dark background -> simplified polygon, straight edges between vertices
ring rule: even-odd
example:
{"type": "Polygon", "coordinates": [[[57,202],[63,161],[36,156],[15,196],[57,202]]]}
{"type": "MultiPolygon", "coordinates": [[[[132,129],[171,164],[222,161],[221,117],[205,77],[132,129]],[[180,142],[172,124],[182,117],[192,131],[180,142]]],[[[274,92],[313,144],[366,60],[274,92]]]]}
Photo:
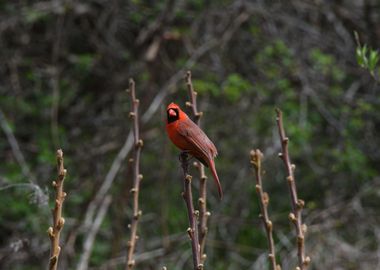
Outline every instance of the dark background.
{"type": "MultiPolygon", "coordinates": [[[[290,154],[295,165],[299,197],[306,201],[304,220],[308,226],[305,251],[312,259],[311,269],[377,269],[380,263],[379,191],[380,151],[379,83],[369,72],[358,65],[355,57],[356,43],[353,32],[358,31],[361,42],[375,49],[380,47],[380,4],[377,0],[315,1],[137,1],[1,1],[0,10],[0,269],[44,269],[48,263],[50,244],[46,231],[52,222],[50,209],[55,201],[51,181],[56,177],[55,150],[63,148],[68,175],[64,186],[68,195],[64,205],[65,226],[61,240],[63,250],[59,261],[60,269],[76,269],[84,254],[84,244],[97,221],[101,225],[90,245],[89,269],[123,269],[129,232],[127,227],[131,217],[131,167],[127,164],[132,141],[127,139],[131,128],[129,95],[125,92],[130,77],[135,78],[137,95],[141,102],[141,128],[144,141],[141,164],[144,179],[141,184],[140,204],[143,214],[139,227],[140,238],[137,245],[138,269],[191,269],[191,252],[186,230],[188,226],[184,202],[180,195],[182,188],[178,151],[167,138],[164,127],[166,105],[173,101],[183,106],[188,99],[184,75],[191,68],[195,87],[198,92],[199,109],[203,111],[202,126],[219,150],[216,166],[224,189],[224,199],[219,202],[214,184],[209,180],[208,208],[212,213],[209,223],[206,269],[267,269],[267,242],[260,220],[254,177],[249,161],[249,150],[259,147],[264,153],[264,187],[271,197],[269,209],[273,223],[278,259],[284,269],[294,269],[297,260],[293,226],[288,221],[290,206],[283,165],[277,155],[281,147],[275,121],[275,107],[281,108],[284,114],[285,127],[290,138],[290,154]],[[103,203],[108,194],[112,200],[108,207],[103,203]],[[99,214],[102,207],[106,210],[104,218],[99,214]],[[100,191],[105,182],[111,186],[100,191]]],[[[194,195],[198,194],[198,181],[194,180],[194,195]]]]}

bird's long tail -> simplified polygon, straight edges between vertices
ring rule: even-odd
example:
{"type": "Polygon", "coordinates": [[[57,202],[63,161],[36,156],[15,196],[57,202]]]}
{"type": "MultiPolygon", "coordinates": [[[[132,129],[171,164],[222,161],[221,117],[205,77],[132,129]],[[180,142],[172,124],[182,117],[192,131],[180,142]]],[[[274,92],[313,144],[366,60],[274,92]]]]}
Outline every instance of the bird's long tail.
{"type": "Polygon", "coordinates": [[[209,162],[209,166],[212,173],[214,179],[217,186],[220,199],[224,198],[223,197],[223,192],[218,176],[216,171],[215,166],[214,160],[210,160],[209,162]]]}

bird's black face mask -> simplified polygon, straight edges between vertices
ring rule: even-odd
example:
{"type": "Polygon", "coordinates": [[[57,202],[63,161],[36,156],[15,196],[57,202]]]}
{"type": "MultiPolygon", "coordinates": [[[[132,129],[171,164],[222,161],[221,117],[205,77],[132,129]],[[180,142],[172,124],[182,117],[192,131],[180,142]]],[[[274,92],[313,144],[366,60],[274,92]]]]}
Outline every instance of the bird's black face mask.
{"type": "Polygon", "coordinates": [[[175,108],[171,108],[167,110],[167,120],[168,124],[176,121],[179,119],[179,110],[175,108]]]}

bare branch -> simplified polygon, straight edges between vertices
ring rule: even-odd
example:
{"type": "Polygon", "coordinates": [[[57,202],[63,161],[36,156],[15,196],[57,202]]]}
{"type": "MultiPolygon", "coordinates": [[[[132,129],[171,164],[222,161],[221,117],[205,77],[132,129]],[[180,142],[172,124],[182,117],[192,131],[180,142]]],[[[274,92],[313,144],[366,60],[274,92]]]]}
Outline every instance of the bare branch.
{"type": "Polygon", "coordinates": [[[133,196],[133,215],[131,224],[130,228],[131,230],[130,239],[128,242],[128,246],[127,261],[125,269],[128,270],[132,270],[135,264],[135,261],[133,257],[137,239],[138,239],[137,230],[138,222],[142,212],[139,208],[139,196],[140,182],[144,176],[140,172],[140,156],[143,143],[140,137],[139,124],[139,117],[138,113],[139,101],[136,97],[135,92],[135,84],[132,78],[129,82],[129,87],[128,91],[130,94],[132,106],[131,111],[129,115],[133,122],[134,148],[133,158],[129,161],[134,164],[133,169],[133,187],[130,191],[133,196]]]}
{"type": "Polygon", "coordinates": [[[185,78],[188,89],[188,93],[190,98],[190,102],[187,102],[186,105],[187,106],[191,108],[197,125],[200,126],[200,118],[201,118],[203,113],[198,111],[197,106],[197,92],[194,90],[191,78],[191,71],[187,71],[186,73],[186,77],[185,78]]]}
{"type": "MultiPolygon", "coordinates": [[[[204,252],[207,232],[208,231],[207,224],[208,217],[212,214],[207,211],[207,177],[205,173],[203,164],[199,162],[195,162],[194,165],[198,168],[200,180],[200,185],[199,190],[200,192],[198,201],[199,203],[199,227],[198,229],[200,233],[199,237],[200,251],[201,261],[203,265],[207,257],[206,253],[204,252]]],[[[197,106],[197,93],[194,89],[191,78],[191,71],[187,71],[185,79],[187,85],[190,102],[187,102],[186,105],[191,108],[196,124],[200,127],[200,122],[203,112],[199,112],[197,106]]]]}
{"type": "Polygon", "coordinates": [[[279,156],[283,161],[287,171],[287,181],[291,199],[291,203],[292,211],[289,215],[290,221],[294,224],[297,236],[297,243],[298,265],[297,269],[302,270],[306,270],[309,265],[311,260],[310,257],[305,255],[305,250],[304,241],[305,235],[307,228],[306,224],[302,224],[302,210],[304,207],[305,202],[298,198],[296,185],[294,173],[295,169],[295,165],[291,163],[288,148],[289,139],[286,135],[284,129],[281,110],[276,109],[277,116],[276,120],[281,141],[282,151],[279,156]]]}
{"type": "Polygon", "coordinates": [[[88,264],[92,250],[94,246],[94,243],[96,236],[103,221],[107,212],[109,206],[112,200],[112,199],[111,195],[107,195],[100,206],[99,211],[98,211],[92,226],[90,228],[83,245],[84,246],[82,254],[78,264],[77,270],[85,270],[88,268],[88,264]]]}
{"type": "Polygon", "coordinates": [[[32,174],[28,165],[22,153],[16,138],[12,131],[12,130],[2,110],[0,108],[0,125],[7,138],[8,142],[11,147],[14,156],[17,162],[21,168],[23,176],[27,178],[28,178],[31,183],[33,183],[35,179],[34,175],[32,174]]]}
{"type": "Polygon", "coordinates": [[[58,260],[61,249],[59,245],[60,239],[60,234],[65,222],[64,218],[62,216],[62,207],[66,194],[63,190],[63,185],[67,171],[64,169],[63,154],[62,150],[60,148],[57,152],[57,166],[58,176],[57,180],[52,182],[52,184],[55,189],[56,193],[55,206],[52,210],[53,216],[53,227],[49,227],[47,231],[51,241],[51,250],[49,262],[49,270],[57,270],[58,260]]]}
{"type": "Polygon", "coordinates": [[[200,260],[200,253],[199,236],[198,231],[197,220],[199,216],[199,211],[195,211],[194,209],[192,193],[191,184],[192,176],[188,174],[188,169],[189,163],[188,165],[189,157],[185,151],[180,154],[180,160],[184,175],[184,191],[182,195],[185,201],[188,213],[189,225],[190,226],[187,230],[189,236],[191,241],[193,261],[194,270],[203,270],[203,265],[200,260]]]}
{"type": "Polygon", "coordinates": [[[269,218],[268,211],[269,197],[268,193],[263,191],[261,174],[262,176],[261,163],[263,156],[262,152],[258,149],[256,150],[251,150],[250,154],[251,158],[251,163],[255,169],[256,183],[256,191],[259,197],[260,209],[261,212],[260,217],[261,218],[266,231],[268,241],[269,251],[268,257],[271,264],[273,270],[279,270],[281,269],[280,265],[277,265],[276,260],[275,247],[273,237],[273,226],[272,222],[269,218]]]}

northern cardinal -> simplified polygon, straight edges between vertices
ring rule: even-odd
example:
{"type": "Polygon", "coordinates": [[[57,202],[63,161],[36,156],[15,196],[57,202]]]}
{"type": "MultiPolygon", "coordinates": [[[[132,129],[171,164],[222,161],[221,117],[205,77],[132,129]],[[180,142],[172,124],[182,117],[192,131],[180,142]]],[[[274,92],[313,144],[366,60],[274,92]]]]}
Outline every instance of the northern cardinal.
{"type": "Polygon", "coordinates": [[[166,131],[171,141],[181,150],[187,152],[194,157],[211,170],[213,177],[218,188],[220,199],[223,197],[222,189],[215,167],[214,159],[217,155],[217,150],[215,146],[207,136],[181,109],[176,103],[170,103],[167,108],[167,118],[166,131]]]}

